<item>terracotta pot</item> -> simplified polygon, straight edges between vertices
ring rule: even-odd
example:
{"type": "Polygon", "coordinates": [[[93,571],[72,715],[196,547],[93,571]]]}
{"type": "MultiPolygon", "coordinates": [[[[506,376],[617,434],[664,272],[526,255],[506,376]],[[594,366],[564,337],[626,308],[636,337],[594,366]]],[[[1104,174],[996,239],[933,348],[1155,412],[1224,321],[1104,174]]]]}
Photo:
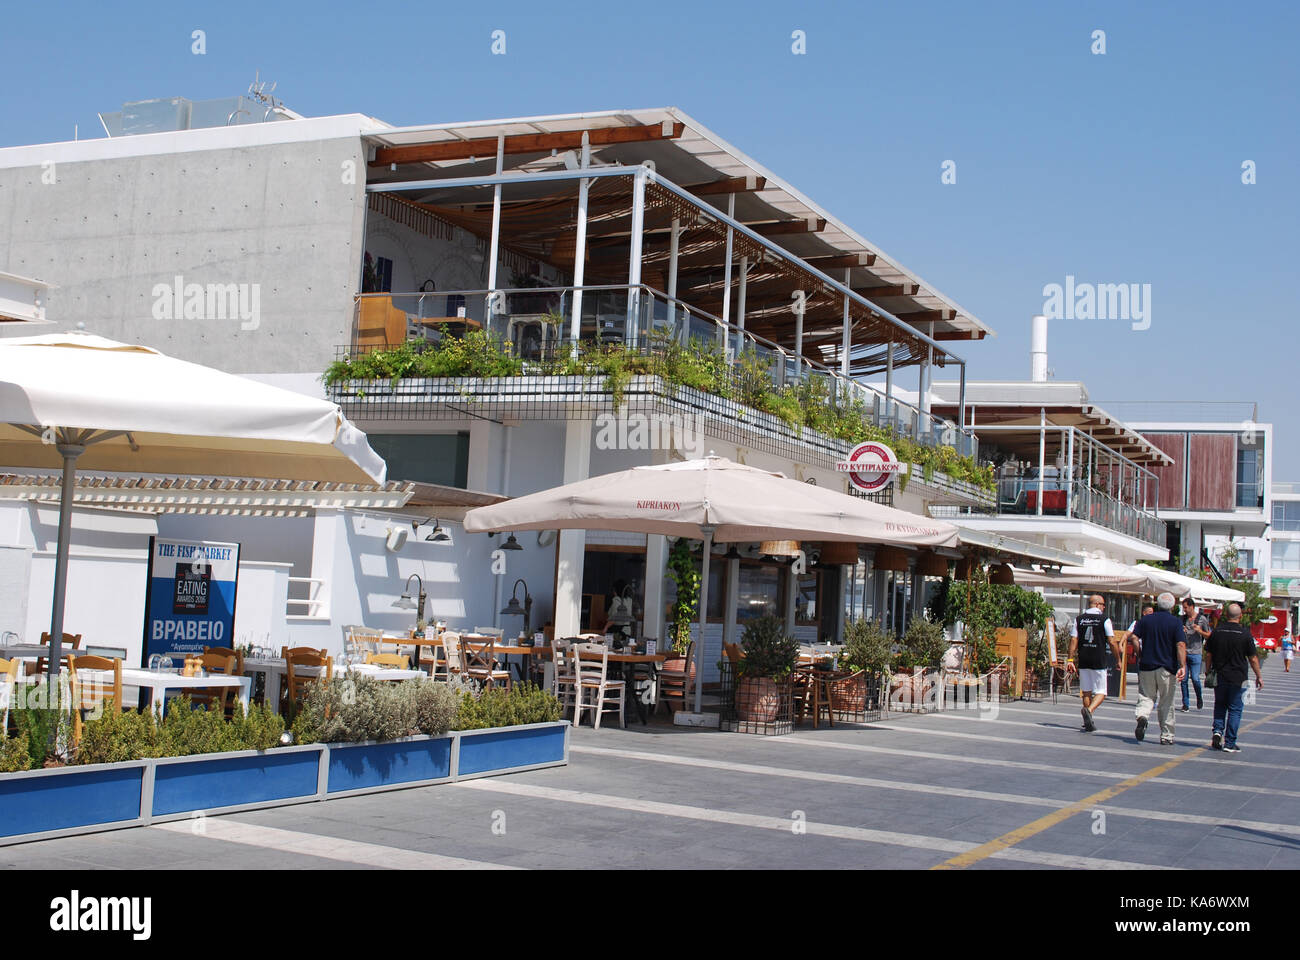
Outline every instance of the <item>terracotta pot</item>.
{"type": "Polygon", "coordinates": [[[866,710],[867,690],[866,675],[861,670],[849,676],[831,683],[830,688],[831,706],[834,711],[849,713],[860,713],[866,710]]]}
{"type": "Polygon", "coordinates": [[[775,720],[779,711],[779,692],[775,681],[767,677],[742,677],[736,687],[735,704],[738,720],[752,722],[770,722],[775,720]]]}

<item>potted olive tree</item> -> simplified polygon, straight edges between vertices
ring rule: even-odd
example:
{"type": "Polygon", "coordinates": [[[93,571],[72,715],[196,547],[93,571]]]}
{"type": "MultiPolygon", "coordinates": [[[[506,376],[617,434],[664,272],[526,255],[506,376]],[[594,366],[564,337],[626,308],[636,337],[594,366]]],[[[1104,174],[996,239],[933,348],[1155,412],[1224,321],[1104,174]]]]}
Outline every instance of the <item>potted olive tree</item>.
{"type": "Polygon", "coordinates": [[[845,676],[830,683],[831,704],[834,712],[844,714],[860,714],[866,710],[869,684],[889,672],[892,656],[892,641],[877,622],[859,618],[845,627],[844,649],[840,656],[840,665],[850,672],[845,676]]]}
{"type": "Polygon", "coordinates": [[[742,721],[755,722],[772,722],[778,717],[780,706],[780,682],[788,678],[796,665],[798,656],[798,644],[794,637],[786,633],[784,622],[777,618],[768,616],[750,621],[745,627],[742,638],[743,658],[738,662],[739,678],[737,682],[735,701],[737,717],[742,721]]]}

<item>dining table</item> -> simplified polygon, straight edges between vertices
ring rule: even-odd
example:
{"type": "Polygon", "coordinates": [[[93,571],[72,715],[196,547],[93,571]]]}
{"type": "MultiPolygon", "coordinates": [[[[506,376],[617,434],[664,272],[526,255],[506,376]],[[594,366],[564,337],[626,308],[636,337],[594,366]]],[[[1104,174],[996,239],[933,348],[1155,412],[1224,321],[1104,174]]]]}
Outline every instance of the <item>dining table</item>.
{"type": "MultiPolygon", "coordinates": [[[[287,661],[281,657],[246,657],[244,661],[244,674],[259,673],[265,675],[265,701],[275,713],[279,713],[282,684],[287,675],[287,661]]],[[[332,666],[332,676],[339,676],[350,671],[358,675],[391,682],[422,678],[428,675],[417,669],[391,668],[373,664],[346,664],[336,660],[332,666]]],[[[303,676],[319,677],[323,667],[299,666],[295,672],[303,676]]]]}
{"type": "MultiPolygon", "coordinates": [[[[178,672],[123,667],[121,671],[122,688],[134,688],[142,692],[148,691],[148,705],[160,714],[167,690],[183,693],[190,690],[224,688],[238,688],[238,697],[246,710],[250,701],[252,682],[251,677],[214,674],[203,676],[184,676],[178,672]]],[[[112,678],[108,670],[80,670],[79,674],[100,683],[112,678]]],[[[18,678],[18,682],[27,684],[46,681],[44,675],[23,675],[18,678]]]]}

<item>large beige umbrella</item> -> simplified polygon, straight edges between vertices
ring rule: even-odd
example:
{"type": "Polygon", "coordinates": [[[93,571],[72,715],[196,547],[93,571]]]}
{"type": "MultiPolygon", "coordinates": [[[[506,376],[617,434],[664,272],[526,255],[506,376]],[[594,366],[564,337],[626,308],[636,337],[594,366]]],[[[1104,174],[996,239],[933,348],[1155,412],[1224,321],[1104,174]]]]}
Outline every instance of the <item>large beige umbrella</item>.
{"type": "MultiPolygon", "coordinates": [[[[712,543],[792,538],[893,544],[920,547],[957,547],[959,530],[951,523],[916,515],[714,456],[696,460],[642,467],[594,477],[467,512],[463,523],[467,532],[561,529],[593,529],[679,536],[704,540],[704,561],[700,609],[700,641],[696,649],[697,676],[703,676],[704,621],[708,607],[709,563],[712,543]]],[[[700,711],[702,689],[697,683],[695,710],[700,711]]]]}
{"type": "Polygon", "coordinates": [[[1162,590],[1166,590],[1179,597],[1190,597],[1198,602],[1223,603],[1234,602],[1244,602],[1245,594],[1240,590],[1201,580],[1161,568],[1152,568],[1148,571],[1150,578],[1162,590]]]}
{"type": "Polygon", "coordinates": [[[75,333],[0,340],[0,467],[62,469],[63,479],[51,625],[51,663],[60,658],[75,469],[110,472],[157,473],[383,484],[386,471],[384,462],[334,404],[166,356],[151,348],[75,333]]]}
{"type": "Polygon", "coordinates": [[[1119,593],[1140,595],[1152,592],[1153,582],[1145,567],[1128,565],[1105,558],[1090,557],[1080,566],[1063,566],[1057,573],[1043,573],[1017,570],[1014,575],[1016,583],[1023,586],[1059,587],[1065,589],[1093,590],[1104,593],[1119,593]]]}

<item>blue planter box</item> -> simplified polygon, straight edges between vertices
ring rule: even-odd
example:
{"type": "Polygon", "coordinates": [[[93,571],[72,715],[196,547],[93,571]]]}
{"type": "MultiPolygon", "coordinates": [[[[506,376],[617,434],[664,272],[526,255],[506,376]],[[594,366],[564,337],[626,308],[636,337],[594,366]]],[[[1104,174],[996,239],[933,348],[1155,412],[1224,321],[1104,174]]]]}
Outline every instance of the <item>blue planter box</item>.
{"type": "Polygon", "coordinates": [[[0,775],[0,845],[134,826],[188,817],[197,812],[213,814],[299,803],[567,764],[569,723],[556,722],[474,731],[452,732],[440,737],[418,736],[390,742],[293,746],[263,752],[249,751],[146,760],[0,775]]]}
{"type": "Polygon", "coordinates": [[[457,777],[480,776],[524,768],[555,765],[566,761],[568,725],[540,724],[514,728],[503,728],[461,732],[457,777]]]}

